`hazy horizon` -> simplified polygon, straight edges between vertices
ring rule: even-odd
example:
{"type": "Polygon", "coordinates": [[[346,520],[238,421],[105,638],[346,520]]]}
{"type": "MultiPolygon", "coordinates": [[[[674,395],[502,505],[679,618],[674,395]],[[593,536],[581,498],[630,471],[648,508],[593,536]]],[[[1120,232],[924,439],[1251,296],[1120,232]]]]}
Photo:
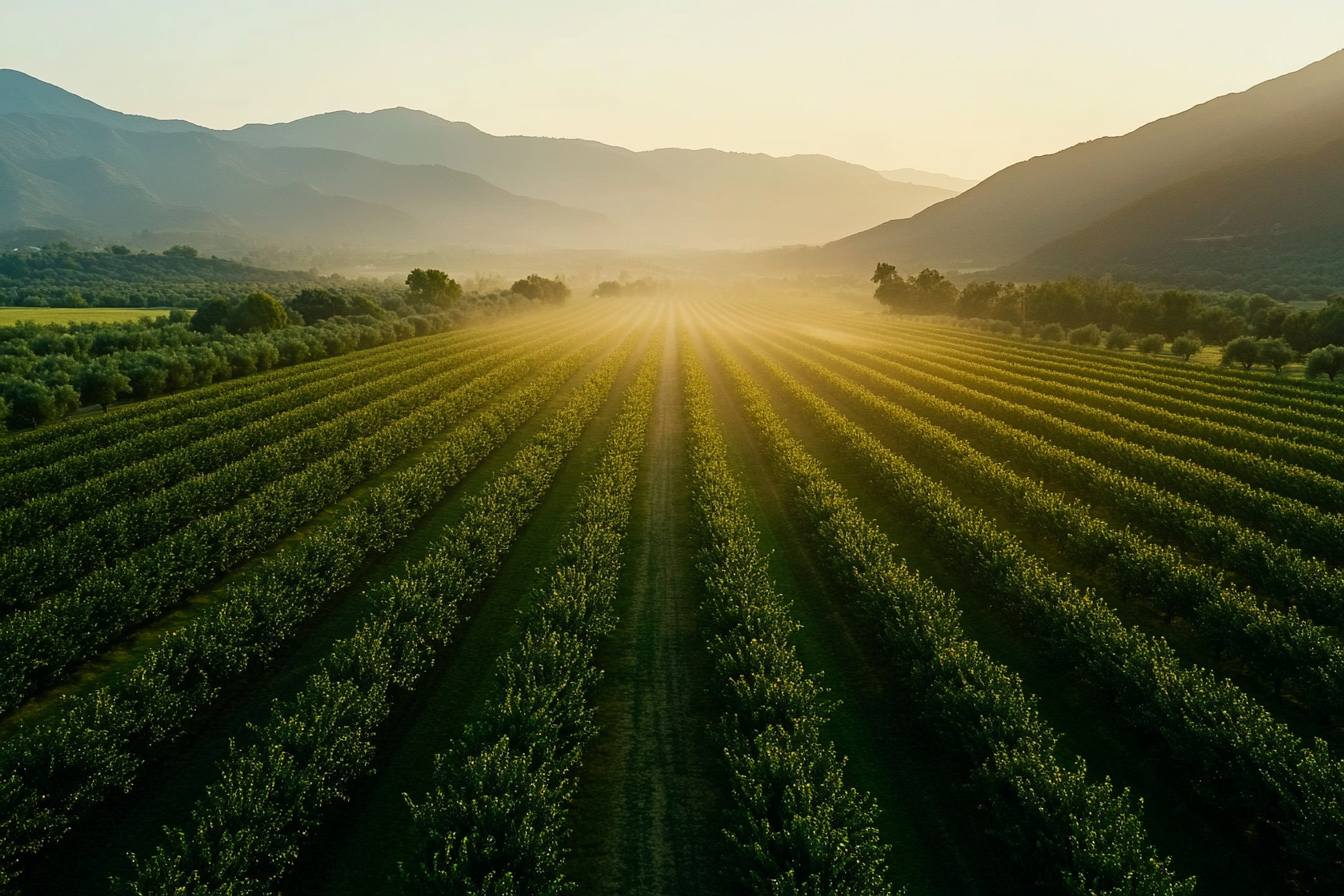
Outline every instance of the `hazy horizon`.
{"type": "Polygon", "coordinates": [[[60,41],[32,39],[51,27],[48,11],[38,6],[0,9],[0,62],[117,110],[228,129],[250,122],[286,121],[342,108],[359,112],[404,105],[502,134],[587,138],[639,150],[670,146],[787,155],[816,152],[881,170],[908,167],[977,180],[1018,161],[1135,127],[1309,64],[1339,49],[1344,6],[1311,0],[1281,4],[1147,3],[1067,4],[1058,2],[921,4],[899,8],[868,2],[778,5],[689,3],[672,10],[597,0],[558,7],[521,1],[442,7],[419,0],[377,4],[299,0],[281,6],[252,0],[204,6],[137,0],[111,7],[77,0],[62,11],[60,41]]]}

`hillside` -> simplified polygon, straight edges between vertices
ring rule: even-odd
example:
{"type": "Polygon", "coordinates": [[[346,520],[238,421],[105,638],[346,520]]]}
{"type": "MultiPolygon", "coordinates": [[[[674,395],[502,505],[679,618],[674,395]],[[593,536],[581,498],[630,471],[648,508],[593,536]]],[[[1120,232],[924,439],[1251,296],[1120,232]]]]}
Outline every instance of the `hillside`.
{"type": "Polygon", "coordinates": [[[1021,260],[994,273],[1000,278],[1026,280],[1058,277],[1073,273],[1094,276],[1105,274],[1155,283],[1270,292],[1276,296],[1288,288],[1313,299],[1344,289],[1344,254],[1340,250],[1344,226],[1344,139],[1313,152],[1227,166],[1160,189],[1072,235],[1046,245],[1021,260]]]}
{"type": "Polygon", "coordinates": [[[511,194],[475,176],[440,166],[404,166],[331,150],[258,148],[193,131],[161,132],[121,130],[83,118],[18,112],[0,116],[0,230],[31,228],[65,229],[106,236],[124,235],[142,229],[235,233],[276,241],[346,242],[399,248],[460,243],[495,245],[575,245],[611,237],[611,226],[597,214],[511,194]]]}
{"type": "Polygon", "coordinates": [[[891,181],[873,170],[822,156],[777,157],[715,150],[662,149],[638,152],[589,140],[490,135],[466,123],[449,121],[415,110],[396,108],[369,113],[333,112],[281,124],[249,125],[220,135],[259,146],[320,147],[343,150],[400,164],[437,164],[472,173],[512,192],[602,212],[625,230],[629,242],[640,245],[705,248],[755,248],[788,244],[825,242],[837,235],[896,216],[906,216],[955,194],[951,189],[891,181]]]}
{"type": "Polygon", "coordinates": [[[1153,122],[1123,136],[1098,139],[1010,166],[964,193],[909,218],[891,221],[828,245],[820,255],[828,265],[869,265],[882,258],[898,265],[968,269],[990,268],[1010,263],[1052,241],[1072,233],[1162,187],[1229,164],[1288,153],[1311,151],[1344,135],[1344,55],[1342,51],[1298,71],[1153,122]]]}

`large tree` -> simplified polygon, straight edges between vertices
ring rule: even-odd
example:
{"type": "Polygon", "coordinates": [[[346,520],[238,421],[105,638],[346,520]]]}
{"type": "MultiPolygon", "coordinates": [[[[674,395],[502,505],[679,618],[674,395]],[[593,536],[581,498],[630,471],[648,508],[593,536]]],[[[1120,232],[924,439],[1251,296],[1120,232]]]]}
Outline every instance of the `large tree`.
{"type": "Polygon", "coordinates": [[[289,318],[284,306],[272,296],[264,292],[254,292],[242,299],[234,310],[231,321],[230,331],[239,334],[258,332],[267,332],[283,328],[289,325],[289,318]]]}
{"type": "Polygon", "coordinates": [[[421,303],[430,304],[445,308],[452,307],[463,294],[462,286],[441,271],[434,269],[425,270],[416,268],[407,276],[406,283],[412,300],[421,303]]]}

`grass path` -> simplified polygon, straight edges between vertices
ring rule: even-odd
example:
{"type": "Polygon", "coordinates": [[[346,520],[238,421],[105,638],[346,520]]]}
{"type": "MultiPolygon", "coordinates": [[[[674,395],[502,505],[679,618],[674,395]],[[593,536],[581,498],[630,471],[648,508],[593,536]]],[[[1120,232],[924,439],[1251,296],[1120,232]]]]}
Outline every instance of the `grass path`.
{"type": "Polygon", "coordinates": [[[707,728],[715,714],[705,695],[712,669],[697,623],[698,594],[690,545],[690,511],[674,330],[668,328],[656,398],[627,540],[626,561],[616,607],[620,622],[596,657],[605,675],[594,696],[600,733],[586,751],[579,791],[570,813],[572,834],[567,870],[582,894],[709,894],[725,892],[719,831],[726,790],[707,728]]]}

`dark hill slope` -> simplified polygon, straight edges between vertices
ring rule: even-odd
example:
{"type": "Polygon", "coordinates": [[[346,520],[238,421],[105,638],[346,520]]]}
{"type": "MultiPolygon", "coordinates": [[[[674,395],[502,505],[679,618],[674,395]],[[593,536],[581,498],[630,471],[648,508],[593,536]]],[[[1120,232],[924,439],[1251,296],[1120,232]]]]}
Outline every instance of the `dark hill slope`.
{"type": "Polygon", "coordinates": [[[1312,296],[1344,288],[1344,139],[1312,152],[1226,166],[1162,188],[1077,232],[1040,248],[1023,259],[994,273],[999,278],[1030,280],[1059,277],[1074,273],[1095,276],[1106,274],[1164,284],[1261,290],[1293,288],[1312,296]]]}
{"type": "Polygon", "coordinates": [[[884,258],[896,264],[968,269],[1007,264],[1158,189],[1215,168],[1261,157],[1313,150],[1344,135],[1344,55],[1342,51],[1298,71],[1153,122],[1123,136],[1098,139],[1010,166],[968,191],[906,219],[892,221],[827,245],[820,255],[827,263],[863,266],[884,258]]]}

